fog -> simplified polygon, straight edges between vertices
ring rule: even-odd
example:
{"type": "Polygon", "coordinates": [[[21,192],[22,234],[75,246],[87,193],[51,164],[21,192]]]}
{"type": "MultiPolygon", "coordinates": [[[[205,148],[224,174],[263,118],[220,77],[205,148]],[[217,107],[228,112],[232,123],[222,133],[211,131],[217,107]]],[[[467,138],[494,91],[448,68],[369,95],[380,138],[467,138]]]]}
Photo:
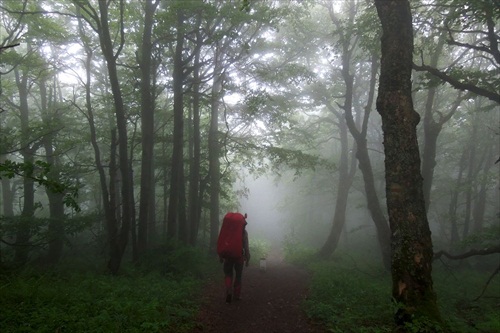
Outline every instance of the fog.
{"type": "Polygon", "coordinates": [[[283,186],[269,175],[255,178],[249,174],[244,174],[244,182],[237,185],[239,189],[245,187],[248,195],[240,198],[240,212],[248,214],[247,221],[248,223],[247,228],[250,237],[267,240],[275,246],[281,243],[287,230],[286,219],[287,217],[280,207],[287,196],[283,192],[283,186]]]}
{"type": "MultiPolygon", "coordinates": [[[[241,179],[235,186],[235,191],[239,193],[244,192],[239,201],[239,212],[248,214],[247,223],[250,240],[264,240],[274,249],[282,249],[286,240],[303,244],[310,249],[317,250],[324,244],[331,229],[334,212],[335,196],[328,184],[320,181],[316,183],[311,180],[310,176],[296,177],[278,176],[270,173],[259,176],[254,176],[245,171],[240,172],[241,179]]],[[[366,207],[364,195],[361,191],[353,190],[350,196],[346,221],[339,244],[339,249],[343,251],[366,247],[368,252],[378,256],[378,250],[376,240],[376,229],[366,207]]],[[[335,178],[335,173],[330,176],[335,178]]],[[[312,179],[316,178],[313,174],[312,179]]]]}

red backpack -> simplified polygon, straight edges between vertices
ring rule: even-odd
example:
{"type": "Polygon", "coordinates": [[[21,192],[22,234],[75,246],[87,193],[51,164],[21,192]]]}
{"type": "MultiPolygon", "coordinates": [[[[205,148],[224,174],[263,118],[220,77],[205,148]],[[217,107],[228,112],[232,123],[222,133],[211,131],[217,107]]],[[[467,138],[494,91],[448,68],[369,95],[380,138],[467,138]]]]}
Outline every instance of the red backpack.
{"type": "Polygon", "coordinates": [[[244,228],[247,223],[244,216],[242,214],[229,212],[224,217],[217,243],[217,253],[221,258],[230,259],[237,259],[242,257],[243,253],[243,234],[244,228]]]}

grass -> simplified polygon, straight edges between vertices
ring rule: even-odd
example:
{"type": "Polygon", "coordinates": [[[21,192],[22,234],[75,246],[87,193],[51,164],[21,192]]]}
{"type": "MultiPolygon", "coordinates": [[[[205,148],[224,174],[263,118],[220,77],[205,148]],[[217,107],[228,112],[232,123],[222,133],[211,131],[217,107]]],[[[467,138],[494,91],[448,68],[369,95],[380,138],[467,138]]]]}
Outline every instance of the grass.
{"type": "Polygon", "coordinates": [[[304,308],[309,317],[324,324],[330,332],[341,333],[379,333],[392,331],[392,310],[390,304],[390,276],[380,271],[373,269],[360,270],[355,267],[350,267],[340,261],[328,262],[315,262],[309,266],[313,273],[309,299],[305,301],[304,308]]]}
{"type": "MultiPolygon", "coordinates": [[[[311,251],[301,254],[294,253],[289,257],[294,262],[307,265],[312,274],[312,278],[309,297],[303,305],[305,311],[311,319],[325,325],[329,332],[340,333],[377,333],[392,332],[394,328],[393,321],[394,306],[391,301],[391,275],[381,270],[379,261],[361,257],[354,258],[345,253],[337,253],[330,261],[318,261],[311,256],[311,251]]],[[[483,296],[476,300],[483,290],[485,284],[496,266],[479,270],[468,267],[462,268],[445,266],[441,263],[435,262],[433,272],[434,288],[437,294],[439,307],[444,321],[449,332],[464,333],[500,333],[500,276],[494,277],[483,296]]]]}
{"type": "Polygon", "coordinates": [[[169,256],[162,256],[169,263],[178,260],[181,254],[185,255],[181,272],[173,272],[163,269],[148,272],[145,267],[135,268],[125,267],[121,275],[113,276],[93,271],[59,269],[48,271],[26,271],[13,275],[0,275],[0,333],[20,332],[90,332],[94,333],[131,332],[187,332],[194,327],[194,319],[199,307],[197,297],[203,282],[199,270],[205,259],[200,259],[194,250],[181,253],[171,252],[169,256]],[[189,262],[193,263],[189,270],[189,262]]]}

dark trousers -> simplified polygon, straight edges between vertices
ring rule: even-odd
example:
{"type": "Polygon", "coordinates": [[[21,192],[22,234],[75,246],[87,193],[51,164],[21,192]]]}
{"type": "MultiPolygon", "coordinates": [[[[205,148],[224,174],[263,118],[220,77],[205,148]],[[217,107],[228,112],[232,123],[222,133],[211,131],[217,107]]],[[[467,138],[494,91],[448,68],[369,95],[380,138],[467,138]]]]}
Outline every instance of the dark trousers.
{"type": "Polygon", "coordinates": [[[225,281],[226,293],[231,294],[231,291],[234,287],[234,297],[239,299],[241,292],[242,273],[244,262],[243,260],[225,259],[223,265],[223,269],[225,276],[225,281]],[[234,285],[233,287],[233,270],[235,274],[234,285]]]}

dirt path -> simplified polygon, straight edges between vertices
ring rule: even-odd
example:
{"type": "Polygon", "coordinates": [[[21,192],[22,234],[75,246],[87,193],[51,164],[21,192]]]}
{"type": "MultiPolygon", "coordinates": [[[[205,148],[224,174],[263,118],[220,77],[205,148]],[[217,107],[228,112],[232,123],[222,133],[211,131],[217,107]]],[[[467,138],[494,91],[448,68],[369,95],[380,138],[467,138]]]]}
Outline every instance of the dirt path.
{"type": "Polygon", "coordinates": [[[254,260],[253,265],[244,268],[243,277],[242,300],[233,302],[229,304],[225,303],[222,267],[221,268],[220,279],[209,282],[203,300],[203,304],[198,319],[198,324],[193,333],[207,332],[220,333],[318,333],[327,331],[311,323],[300,309],[300,305],[307,295],[307,289],[309,281],[308,273],[301,269],[284,263],[277,254],[267,259],[265,272],[260,270],[257,260],[254,260]]]}

